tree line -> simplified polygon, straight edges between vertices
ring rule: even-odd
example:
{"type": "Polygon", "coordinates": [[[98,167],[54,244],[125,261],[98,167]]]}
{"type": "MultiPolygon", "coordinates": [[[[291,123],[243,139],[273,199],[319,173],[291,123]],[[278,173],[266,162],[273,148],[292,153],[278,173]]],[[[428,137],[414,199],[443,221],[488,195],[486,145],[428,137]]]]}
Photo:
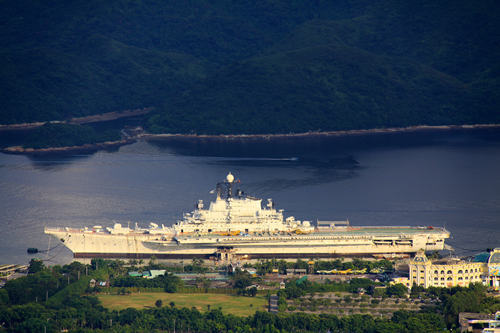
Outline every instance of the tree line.
{"type": "Polygon", "coordinates": [[[53,147],[80,146],[86,144],[93,144],[108,141],[116,141],[122,139],[119,130],[111,130],[97,131],[93,128],[89,126],[57,123],[47,123],[44,125],[32,130],[28,131],[23,143],[24,148],[36,148],[34,149],[53,147]]]}
{"type": "MultiPolygon", "coordinates": [[[[178,308],[173,304],[149,308],[141,310],[130,308],[118,311],[104,308],[98,298],[86,292],[90,279],[120,281],[126,271],[119,261],[92,260],[92,265],[83,265],[75,262],[69,265],[45,267],[40,262],[32,261],[28,276],[7,282],[4,288],[0,289],[0,332],[58,332],[65,329],[71,332],[135,332],[139,331],[158,332],[264,332],[368,332],[378,333],[401,332],[439,332],[445,329],[456,329],[458,325],[458,313],[462,311],[491,313],[500,309],[500,300],[487,295],[485,286],[474,284],[467,288],[457,287],[449,289],[444,288],[414,289],[411,294],[415,297],[433,297],[439,300],[437,307],[416,312],[396,311],[390,319],[373,318],[369,315],[352,315],[340,317],[328,314],[280,313],[257,312],[250,317],[239,317],[229,314],[225,314],[214,305],[210,311],[201,312],[194,308],[178,308]]],[[[291,280],[280,294],[291,298],[296,297],[297,290],[306,293],[321,292],[331,287],[322,287],[314,282],[291,280]]],[[[363,287],[369,290],[373,283],[362,279],[353,279],[348,285],[351,292],[363,287]]],[[[246,273],[237,273],[233,287],[244,289],[250,282],[246,273]]],[[[166,286],[176,280],[169,273],[166,277],[153,279],[151,283],[166,286]]],[[[397,296],[399,287],[389,292],[397,296]]],[[[338,286],[327,281],[326,286],[338,286]]]]}

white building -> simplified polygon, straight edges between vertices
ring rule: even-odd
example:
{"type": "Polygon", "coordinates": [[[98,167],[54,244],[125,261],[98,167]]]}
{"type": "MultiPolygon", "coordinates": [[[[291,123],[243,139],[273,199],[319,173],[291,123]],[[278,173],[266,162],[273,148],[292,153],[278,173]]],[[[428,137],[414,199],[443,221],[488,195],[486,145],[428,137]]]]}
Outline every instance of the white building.
{"type": "Polygon", "coordinates": [[[410,261],[409,268],[409,286],[418,285],[426,288],[431,287],[451,287],[458,286],[467,287],[472,283],[483,283],[483,276],[487,274],[487,266],[481,262],[469,262],[454,258],[450,258],[433,261],[428,259],[422,250],[410,261]]]}

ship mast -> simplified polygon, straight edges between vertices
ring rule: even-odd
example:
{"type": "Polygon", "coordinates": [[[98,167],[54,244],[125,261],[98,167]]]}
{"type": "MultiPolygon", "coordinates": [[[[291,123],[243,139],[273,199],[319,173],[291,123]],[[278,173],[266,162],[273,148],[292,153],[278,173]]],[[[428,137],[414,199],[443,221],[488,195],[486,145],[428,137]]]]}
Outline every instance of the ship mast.
{"type": "Polygon", "coordinates": [[[227,194],[226,203],[227,201],[227,205],[226,207],[228,212],[226,217],[227,223],[230,223],[232,219],[231,214],[231,208],[232,192],[232,188],[234,180],[234,176],[233,176],[230,171],[226,177],[227,194]]]}

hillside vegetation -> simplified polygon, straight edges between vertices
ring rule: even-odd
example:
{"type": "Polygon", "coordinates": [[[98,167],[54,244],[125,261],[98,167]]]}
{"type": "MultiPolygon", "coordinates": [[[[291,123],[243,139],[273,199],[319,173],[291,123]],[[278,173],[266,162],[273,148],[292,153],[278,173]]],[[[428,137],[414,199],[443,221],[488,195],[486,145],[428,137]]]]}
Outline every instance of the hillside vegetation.
{"type": "Polygon", "coordinates": [[[402,2],[393,0],[293,1],[245,1],[211,0],[186,2],[153,0],[71,1],[54,0],[48,5],[35,1],[21,0],[16,2],[1,1],[0,22],[0,95],[2,106],[0,118],[1,124],[48,120],[55,120],[119,110],[155,106],[146,123],[148,131],[183,133],[277,133],[401,126],[500,122],[500,34],[499,1],[440,1],[402,2]]]}
{"type": "Polygon", "coordinates": [[[87,126],[63,124],[56,124],[46,123],[46,124],[31,131],[29,131],[24,140],[24,148],[32,148],[36,149],[52,147],[63,147],[80,146],[86,144],[92,144],[109,141],[116,141],[121,139],[120,132],[113,130],[109,130],[97,132],[94,128],[87,126]]]}

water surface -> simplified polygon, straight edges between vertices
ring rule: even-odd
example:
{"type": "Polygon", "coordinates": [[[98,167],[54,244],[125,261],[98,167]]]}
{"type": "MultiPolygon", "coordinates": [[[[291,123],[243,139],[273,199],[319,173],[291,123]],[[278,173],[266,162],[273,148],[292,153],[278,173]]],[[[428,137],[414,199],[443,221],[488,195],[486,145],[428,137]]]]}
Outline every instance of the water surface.
{"type": "MultiPolygon", "coordinates": [[[[456,248],[456,255],[468,255],[491,247],[500,247],[500,131],[479,130],[440,133],[399,134],[277,142],[237,143],[155,143],[141,142],[122,147],[113,153],[103,151],[90,155],[63,157],[32,158],[24,156],[0,154],[0,263],[26,263],[32,257],[25,253],[28,247],[46,249],[58,243],[42,233],[44,226],[64,226],[79,227],[97,225],[110,226],[116,221],[133,226],[136,222],[144,226],[151,221],[169,226],[185,212],[191,210],[198,199],[211,200],[209,192],[230,171],[240,179],[246,192],[262,198],[273,198],[278,208],[285,208],[285,214],[310,221],[348,219],[352,225],[425,225],[444,226],[451,231],[453,237],[448,243],[456,248]]],[[[38,257],[57,263],[71,261],[71,252],[60,246],[38,257]]]]}

